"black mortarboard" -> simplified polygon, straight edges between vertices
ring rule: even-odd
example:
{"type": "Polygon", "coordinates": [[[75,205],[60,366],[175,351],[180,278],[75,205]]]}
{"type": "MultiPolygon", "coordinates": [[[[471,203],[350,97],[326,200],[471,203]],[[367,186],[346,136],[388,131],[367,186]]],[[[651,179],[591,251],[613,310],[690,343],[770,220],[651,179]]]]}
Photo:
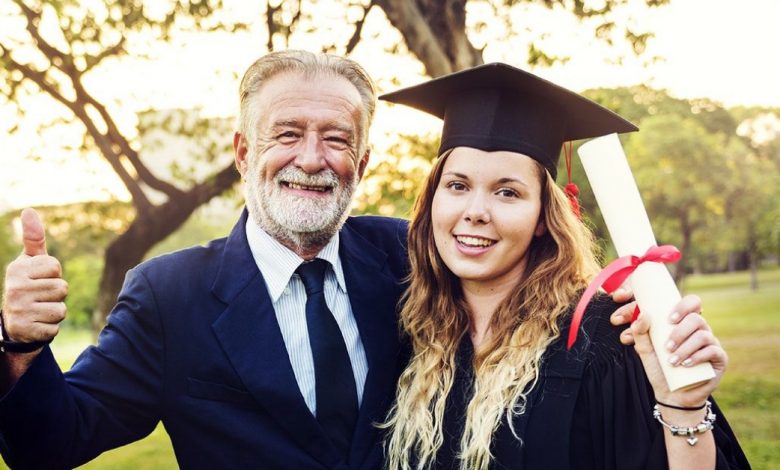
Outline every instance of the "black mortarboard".
{"type": "Polygon", "coordinates": [[[616,133],[636,131],[637,127],[613,112],[577,94],[530,73],[502,63],[490,63],[443,76],[424,83],[380,96],[381,100],[408,105],[444,119],[439,155],[452,148],[460,146],[472,147],[487,151],[506,150],[524,154],[538,161],[555,177],[561,147],[564,142],[616,133]]]}

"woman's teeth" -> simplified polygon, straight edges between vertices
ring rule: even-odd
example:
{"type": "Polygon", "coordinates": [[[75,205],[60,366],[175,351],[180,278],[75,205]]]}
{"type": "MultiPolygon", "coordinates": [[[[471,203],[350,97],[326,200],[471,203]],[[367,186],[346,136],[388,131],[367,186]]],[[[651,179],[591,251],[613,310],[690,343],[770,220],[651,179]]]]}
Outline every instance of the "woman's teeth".
{"type": "Polygon", "coordinates": [[[492,245],[496,243],[495,241],[486,239],[467,236],[456,236],[456,240],[460,243],[467,246],[476,247],[487,247],[492,245]]]}

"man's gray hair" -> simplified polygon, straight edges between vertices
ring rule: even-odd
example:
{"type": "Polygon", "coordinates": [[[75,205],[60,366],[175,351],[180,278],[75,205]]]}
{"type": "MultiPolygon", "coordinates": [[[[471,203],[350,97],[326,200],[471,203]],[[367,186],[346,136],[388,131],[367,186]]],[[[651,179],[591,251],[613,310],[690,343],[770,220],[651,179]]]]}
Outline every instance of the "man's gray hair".
{"type": "Polygon", "coordinates": [[[240,85],[240,97],[239,130],[249,141],[250,145],[254,145],[259,116],[259,112],[251,110],[251,98],[257,94],[265,82],[277,74],[288,72],[299,72],[310,78],[325,73],[345,78],[356,87],[361,97],[363,111],[359,131],[357,150],[359,159],[367,148],[368,134],[376,106],[376,89],[375,84],[363,68],[355,61],[339,56],[322,53],[318,54],[301,50],[284,50],[266,54],[251,65],[245,73],[240,85]]]}

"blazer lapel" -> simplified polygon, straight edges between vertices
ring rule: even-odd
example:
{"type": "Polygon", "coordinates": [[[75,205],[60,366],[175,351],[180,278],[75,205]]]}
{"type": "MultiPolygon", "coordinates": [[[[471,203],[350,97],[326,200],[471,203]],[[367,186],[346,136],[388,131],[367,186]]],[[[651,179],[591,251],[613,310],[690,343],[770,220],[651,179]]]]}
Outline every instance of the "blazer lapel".
{"type": "Polygon", "coordinates": [[[245,211],[227,240],[221,267],[212,289],[213,293],[228,306],[213,324],[212,328],[226,355],[249,391],[258,403],[263,407],[302,449],[327,466],[332,467],[339,463],[339,458],[306,405],[299,389],[263,278],[256,265],[246,240],[245,225],[247,216],[245,211]]]}
{"type": "Polygon", "coordinates": [[[357,426],[350,454],[350,468],[357,468],[380,437],[374,423],[383,421],[387,408],[394,396],[400,359],[399,332],[397,322],[397,305],[404,286],[384,267],[387,255],[345,225],[341,233],[340,255],[352,311],[355,317],[367,358],[369,369],[364,389],[357,426]]]}

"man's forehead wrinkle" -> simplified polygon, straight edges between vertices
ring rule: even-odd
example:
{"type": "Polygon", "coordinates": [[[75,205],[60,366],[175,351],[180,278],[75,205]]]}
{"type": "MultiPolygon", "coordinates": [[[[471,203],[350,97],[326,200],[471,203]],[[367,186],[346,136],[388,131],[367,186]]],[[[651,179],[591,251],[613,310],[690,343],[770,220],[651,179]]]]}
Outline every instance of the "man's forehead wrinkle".
{"type": "Polygon", "coordinates": [[[351,116],[360,110],[360,106],[354,103],[340,95],[333,96],[333,99],[326,99],[320,96],[314,96],[302,91],[298,91],[275,96],[270,101],[268,107],[272,111],[284,112],[282,111],[293,112],[297,109],[304,108],[316,108],[327,109],[335,112],[344,113],[351,116]]]}
{"type": "Polygon", "coordinates": [[[271,125],[272,128],[289,127],[302,127],[301,119],[293,118],[285,119],[287,118],[281,118],[283,119],[278,119],[274,121],[271,125]]]}
{"type": "Polygon", "coordinates": [[[305,96],[309,99],[323,101],[334,99],[340,102],[350,109],[362,107],[362,100],[359,92],[355,86],[345,78],[329,74],[317,74],[311,77],[299,72],[292,71],[283,73],[271,78],[259,91],[259,95],[270,94],[273,102],[282,103],[287,99],[293,99],[305,96]],[[292,87],[293,83],[300,86],[292,87]]]}

